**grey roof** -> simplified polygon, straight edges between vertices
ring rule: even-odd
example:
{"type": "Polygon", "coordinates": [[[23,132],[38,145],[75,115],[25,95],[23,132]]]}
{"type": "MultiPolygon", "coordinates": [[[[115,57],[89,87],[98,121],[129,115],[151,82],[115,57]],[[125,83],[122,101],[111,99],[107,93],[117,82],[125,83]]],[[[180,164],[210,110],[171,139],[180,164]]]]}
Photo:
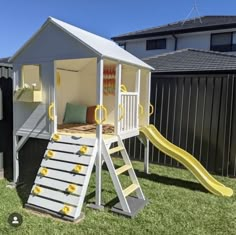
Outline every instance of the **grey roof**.
{"type": "Polygon", "coordinates": [[[133,65],[142,67],[148,69],[153,69],[148,65],[141,60],[130,53],[123,49],[114,42],[110,40],[81,29],[77,27],[62,21],[51,17],[50,16],[40,29],[20,48],[10,60],[13,61],[34,39],[48,24],[52,24],[60,28],[66,33],[77,40],[79,42],[85,45],[88,49],[93,51],[98,55],[102,57],[118,60],[119,61],[128,63],[133,65]]]}
{"type": "Polygon", "coordinates": [[[192,49],[184,49],[156,56],[143,59],[148,64],[155,68],[154,73],[172,73],[201,72],[236,71],[236,56],[227,54],[225,53],[209,51],[204,50],[192,49]]]}
{"type": "Polygon", "coordinates": [[[190,19],[189,19],[185,21],[183,20],[176,22],[156,27],[149,28],[120,35],[113,37],[112,39],[116,41],[123,40],[127,40],[131,39],[149,37],[167,35],[185,33],[191,32],[195,32],[211,30],[216,30],[221,29],[232,28],[236,27],[236,16],[204,16],[196,18],[190,19]]]}
{"type": "Polygon", "coordinates": [[[0,64],[7,64],[12,65],[8,62],[10,58],[11,57],[6,57],[4,58],[0,58],[0,64]]]}
{"type": "Polygon", "coordinates": [[[0,58],[0,78],[12,78],[12,64],[8,62],[9,58],[9,57],[7,58],[0,58]]]}

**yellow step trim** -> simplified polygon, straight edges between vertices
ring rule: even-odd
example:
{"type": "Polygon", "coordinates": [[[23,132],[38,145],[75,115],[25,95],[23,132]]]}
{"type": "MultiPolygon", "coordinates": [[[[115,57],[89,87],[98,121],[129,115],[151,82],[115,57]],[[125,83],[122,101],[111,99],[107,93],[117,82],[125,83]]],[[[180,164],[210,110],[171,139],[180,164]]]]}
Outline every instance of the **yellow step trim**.
{"type": "Polygon", "coordinates": [[[125,149],[121,146],[119,146],[109,149],[109,154],[112,154],[118,152],[122,150],[123,150],[125,149]]]}
{"type": "Polygon", "coordinates": [[[122,173],[127,171],[128,170],[132,168],[132,166],[130,165],[125,165],[121,167],[117,169],[116,169],[115,173],[116,171],[116,175],[118,175],[122,174],[122,173]]]}
{"type": "Polygon", "coordinates": [[[127,187],[127,188],[123,190],[123,193],[125,197],[129,195],[137,189],[139,188],[139,185],[135,184],[131,184],[131,185],[127,187]]]}

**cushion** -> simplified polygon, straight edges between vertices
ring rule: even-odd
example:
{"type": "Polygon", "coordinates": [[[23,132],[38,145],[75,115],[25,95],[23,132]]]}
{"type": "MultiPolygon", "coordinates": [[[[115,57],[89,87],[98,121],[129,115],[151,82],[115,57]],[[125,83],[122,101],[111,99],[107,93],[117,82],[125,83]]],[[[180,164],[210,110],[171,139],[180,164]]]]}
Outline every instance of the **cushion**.
{"type": "Polygon", "coordinates": [[[63,122],[64,123],[86,123],[86,121],[87,107],[82,105],[70,103],[67,103],[66,106],[63,122]]]}
{"type": "Polygon", "coordinates": [[[87,108],[87,118],[86,119],[88,124],[95,124],[96,122],[94,117],[94,113],[96,108],[96,106],[91,106],[87,108]]]}

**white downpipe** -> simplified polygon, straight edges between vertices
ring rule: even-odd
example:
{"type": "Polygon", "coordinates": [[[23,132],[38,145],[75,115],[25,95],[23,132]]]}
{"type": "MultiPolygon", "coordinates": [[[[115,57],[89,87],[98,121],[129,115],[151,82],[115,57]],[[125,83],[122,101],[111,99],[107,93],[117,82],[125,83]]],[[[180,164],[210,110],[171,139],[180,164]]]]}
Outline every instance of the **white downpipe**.
{"type": "Polygon", "coordinates": [[[0,87],[0,120],[4,119],[3,118],[3,101],[2,94],[2,90],[0,87]]]}

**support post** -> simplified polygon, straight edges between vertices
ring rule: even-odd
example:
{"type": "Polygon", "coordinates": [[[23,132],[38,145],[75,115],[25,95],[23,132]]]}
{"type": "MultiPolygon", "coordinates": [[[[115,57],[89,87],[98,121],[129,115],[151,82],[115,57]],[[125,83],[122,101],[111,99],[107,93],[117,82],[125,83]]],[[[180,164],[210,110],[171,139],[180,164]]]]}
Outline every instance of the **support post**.
{"type": "Polygon", "coordinates": [[[122,66],[119,62],[116,67],[116,79],[115,96],[115,134],[118,135],[120,131],[120,120],[119,122],[120,110],[119,106],[121,103],[121,90],[120,92],[121,84],[121,78],[122,66]]]}
{"type": "Polygon", "coordinates": [[[135,88],[135,90],[138,94],[138,100],[136,109],[137,111],[137,115],[136,113],[137,117],[137,128],[139,128],[139,123],[140,123],[139,121],[140,117],[139,112],[140,96],[140,83],[141,71],[139,68],[136,72],[135,88]]]}
{"type": "MultiPolygon", "coordinates": [[[[102,199],[101,195],[102,191],[102,145],[102,124],[98,124],[96,130],[96,135],[98,142],[97,141],[98,147],[96,159],[95,166],[96,164],[96,187],[95,200],[95,204],[93,204],[87,205],[90,207],[94,209],[102,210],[104,208],[102,205],[102,199]]],[[[97,88],[97,105],[103,105],[103,74],[104,60],[100,57],[97,62],[97,82],[96,86],[97,88]]],[[[98,116],[99,120],[102,120],[102,111],[103,110],[99,109],[98,116]]]]}
{"type": "Polygon", "coordinates": [[[18,183],[19,177],[19,158],[17,149],[18,141],[18,136],[14,135],[13,138],[13,184],[17,185],[16,184],[18,183]]]}
{"type": "MultiPolygon", "coordinates": [[[[149,106],[150,102],[151,88],[151,72],[148,72],[147,76],[146,80],[147,78],[146,87],[146,98],[147,96],[146,105],[147,103],[146,108],[147,106],[146,114],[147,112],[145,123],[146,121],[146,125],[149,125],[150,121],[149,112],[150,107],[149,106]]],[[[148,174],[149,174],[149,141],[147,138],[147,140],[144,151],[144,172],[148,174]]]]}

